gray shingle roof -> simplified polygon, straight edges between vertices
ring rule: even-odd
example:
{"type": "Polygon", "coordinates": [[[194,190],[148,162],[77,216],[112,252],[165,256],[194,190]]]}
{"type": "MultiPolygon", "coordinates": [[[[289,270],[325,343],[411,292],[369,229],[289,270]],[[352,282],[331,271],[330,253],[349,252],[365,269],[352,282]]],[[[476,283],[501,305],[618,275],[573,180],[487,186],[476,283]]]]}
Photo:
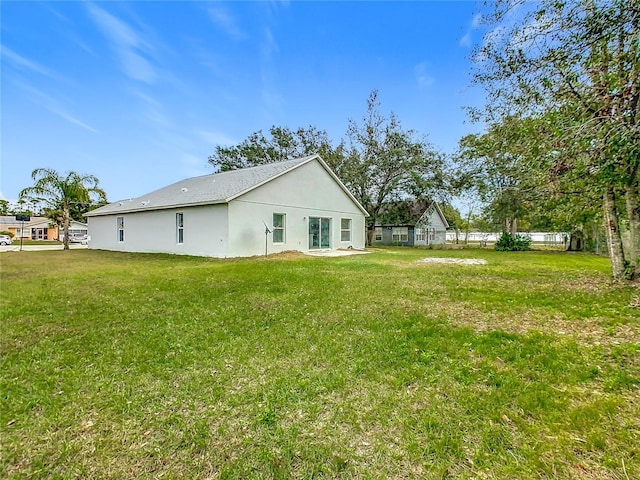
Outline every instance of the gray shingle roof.
{"type": "Polygon", "coordinates": [[[186,179],[139,197],[112,203],[88,212],[86,216],[94,216],[170,208],[195,205],[226,203],[234,198],[255,188],[295,168],[316,158],[320,160],[319,155],[314,155],[295,159],[242,169],[196,177],[186,179]]]}
{"type": "MultiPolygon", "coordinates": [[[[23,222],[15,220],[15,216],[0,216],[0,225],[3,225],[3,228],[15,227],[17,226],[20,227],[23,222]]],[[[50,224],[51,220],[47,217],[35,216],[30,216],[30,221],[24,223],[24,228],[30,228],[35,225],[38,225],[42,223],[50,224]]]]}

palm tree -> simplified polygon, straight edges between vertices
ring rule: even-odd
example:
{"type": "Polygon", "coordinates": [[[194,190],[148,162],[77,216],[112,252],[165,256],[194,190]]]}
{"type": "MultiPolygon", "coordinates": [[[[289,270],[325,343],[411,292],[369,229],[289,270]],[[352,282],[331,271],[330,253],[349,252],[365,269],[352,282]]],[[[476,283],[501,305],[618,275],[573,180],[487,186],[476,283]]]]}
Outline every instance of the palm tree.
{"type": "Polygon", "coordinates": [[[106,193],[98,185],[98,178],[92,175],[82,175],[72,171],[68,172],[65,177],[55,170],[44,168],[37,168],[32,173],[32,178],[35,182],[33,186],[23,189],[19,195],[19,199],[29,198],[43,203],[53,210],[61,210],[64,236],[64,249],[69,249],[69,226],[71,218],[71,209],[76,206],[93,204],[94,200],[106,202],[106,193]]]}

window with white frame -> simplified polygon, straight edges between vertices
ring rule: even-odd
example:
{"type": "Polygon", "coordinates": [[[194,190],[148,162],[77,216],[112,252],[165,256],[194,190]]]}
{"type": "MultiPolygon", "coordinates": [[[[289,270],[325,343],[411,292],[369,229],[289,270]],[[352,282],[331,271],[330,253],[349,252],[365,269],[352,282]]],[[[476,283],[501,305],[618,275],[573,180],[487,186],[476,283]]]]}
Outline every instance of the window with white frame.
{"type": "Polygon", "coordinates": [[[423,229],[418,227],[418,228],[415,229],[415,237],[416,241],[425,241],[425,233],[423,229]]]}
{"type": "Polygon", "coordinates": [[[351,240],[351,228],[352,220],[347,218],[342,218],[341,221],[341,241],[346,242],[352,241],[351,240]]]}
{"type": "Polygon", "coordinates": [[[183,244],[184,242],[184,214],[181,212],[177,213],[176,214],[176,240],[177,244],[183,244]]]}
{"type": "Polygon", "coordinates": [[[408,240],[408,227],[393,227],[392,230],[392,241],[397,242],[407,242],[408,240]]]}
{"type": "Polygon", "coordinates": [[[383,237],[382,227],[375,227],[374,236],[375,240],[378,241],[382,241],[383,237]]]}
{"type": "Polygon", "coordinates": [[[273,243],[285,243],[285,214],[277,213],[273,213],[273,243]]]}
{"type": "Polygon", "coordinates": [[[428,232],[429,243],[433,243],[435,240],[435,228],[429,228],[428,230],[429,234],[428,232]]]}
{"type": "Polygon", "coordinates": [[[124,242],[125,229],[124,222],[124,217],[117,217],[117,236],[118,242],[124,242]]]}

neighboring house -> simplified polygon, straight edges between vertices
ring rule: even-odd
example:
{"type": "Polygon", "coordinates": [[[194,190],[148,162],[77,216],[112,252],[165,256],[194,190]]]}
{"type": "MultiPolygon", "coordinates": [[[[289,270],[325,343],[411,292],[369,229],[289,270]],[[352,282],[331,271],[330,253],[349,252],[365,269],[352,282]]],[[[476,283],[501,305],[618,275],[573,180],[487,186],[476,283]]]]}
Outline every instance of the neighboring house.
{"type": "MultiPolygon", "coordinates": [[[[88,224],[79,222],[72,220],[69,227],[69,233],[70,241],[74,241],[74,239],[85,239],[88,235],[88,224]]],[[[60,227],[58,233],[59,233],[58,238],[60,241],[64,241],[64,231],[63,227],[60,227]]]]}
{"type": "Polygon", "coordinates": [[[371,244],[376,245],[424,246],[431,245],[444,244],[446,240],[446,229],[450,227],[439,206],[436,202],[432,202],[417,220],[414,224],[394,225],[377,225],[370,227],[373,230],[371,244]]]}
{"type": "MultiPolygon", "coordinates": [[[[31,216],[29,222],[23,222],[16,221],[16,216],[0,216],[0,231],[9,231],[14,235],[14,239],[18,240],[22,237],[23,239],[40,240],[61,240],[62,236],[62,228],[59,229],[56,225],[51,224],[51,220],[47,217],[31,216]]],[[[87,224],[75,221],[70,221],[70,233],[87,234],[88,229],[87,224]]]]}
{"type": "Polygon", "coordinates": [[[291,250],[306,252],[310,250],[348,248],[365,248],[365,210],[318,155],[187,179],[134,199],[112,203],[87,213],[89,232],[89,248],[134,252],[159,252],[217,257],[237,257],[261,255],[291,250]],[[267,227],[271,232],[264,234],[267,227]]]}

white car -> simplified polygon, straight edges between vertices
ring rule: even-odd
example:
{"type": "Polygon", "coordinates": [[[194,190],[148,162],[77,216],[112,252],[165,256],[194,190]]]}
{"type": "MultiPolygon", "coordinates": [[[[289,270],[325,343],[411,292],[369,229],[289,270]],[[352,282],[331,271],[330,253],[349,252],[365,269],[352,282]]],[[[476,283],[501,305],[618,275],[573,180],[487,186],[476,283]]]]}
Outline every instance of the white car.
{"type": "Polygon", "coordinates": [[[84,244],[86,243],[88,239],[88,235],[87,234],[77,233],[73,233],[69,235],[69,242],[74,243],[80,243],[84,244]]]}
{"type": "Polygon", "coordinates": [[[0,245],[11,245],[12,243],[12,238],[8,235],[0,235],[0,245]]]}

